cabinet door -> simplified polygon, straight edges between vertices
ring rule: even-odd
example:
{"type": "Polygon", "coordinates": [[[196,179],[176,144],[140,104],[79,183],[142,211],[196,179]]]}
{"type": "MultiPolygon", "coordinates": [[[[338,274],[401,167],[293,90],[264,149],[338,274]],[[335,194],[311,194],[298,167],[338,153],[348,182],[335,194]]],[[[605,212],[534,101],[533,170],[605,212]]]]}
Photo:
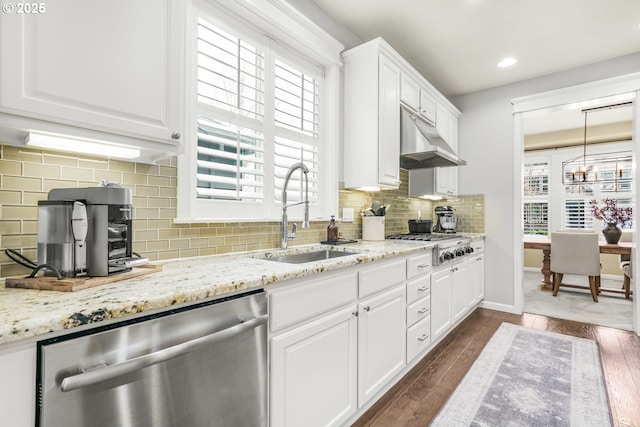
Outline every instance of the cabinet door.
{"type": "Polygon", "coordinates": [[[468,271],[468,264],[466,261],[452,266],[452,300],[453,322],[455,323],[467,313],[472,300],[472,294],[470,286],[468,271]]]}
{"type": "Polygon", "coordinates": [[[438,103],[436,111],[436,127],[441,137],[448,143],[450,137],[449,133],[450,119],[450,113],[448,109],[442,104],[438,103]]]}
{"type": "Polygon", "coordinates": [[[177,145],[175,132],[180,132],[182,117],[182,47],[184,35],[182,6],[178,0],[156,0],[92,2],[69,0],[57,0],[51,4],[46,4],[46,11],[38,16],[9,14],[0,14],[0,111],[21,116],[150,140],[166,142],[177,145]]]}
{"type": "Polygon", "coordinates": [[[272,426],[317,426],[340,425],[356,412],[357,344],[357,320],[355,305],[286,333],[273,337],[271,341],[270,413],[272,426]]]}
{"type": "Polygon", "coordinates": [[[458,196],[458,167],[448,167],[448,185],[447,196],[458,196]]]}
{"type": "Polygon", "coordinates": [[[412,78],[406,74],[402,72],[401,81],[401,85],[400,100],[407,105],[416,111],[420,111],[420,87],[418,83],[412,78]]]}
{"type": "Polygon", "coordinates": [[[473,305],[478,304],[484,297],[484,254],[480,254],[473,257],[473,258],[469,263],[470,269],[469,274],[472,285],[473,297],[473,305]]]}
{"type": "Polygon", "coordinates": [[[446,268],[431,275],[431,336],[433,341],[440,337],[452,324],[452,273],[449,268],[446,268]]]}
{"type": "Polygon", "coordinates": [[[361,407],[390,381],[405,366],[406,344],[406,308],[405,285],[403,284],[391,290],[362,302],[358,306],[359,317],[358,332],[358,403],[361,407]]]}
{"type": "Polygon", "coordinates": [[[36,343],[27,345],[5,345],[0,352],[0,388],[0,411],[2,418],[0,424],[15,427],[25,427],[35,425],[35,413],[36,403],[35,399],[36,377],[36,343]]]}
{"type": "Polygon", "coordinates": [[[445,197],[450,194],[450,190],[449,183],[450,173],[449,169],[453,167],[439,167],[435,169],[435,178],[436,184],[435,189],[436,193],[445,196],[445,197]]]}
{"type": "Polygon", "coordinates": [[[421,88],[420,93],[420,115],[430,121],[434,123],[436,122],[436,99],[432,93],[425,88],[421,88]]]}
{"type": "Polygon", "coordinates": [[[378,143],[379,155],[378,161],[379,183],[385,185],[397,187],[400,181],[399,175],[400,171],[399,161],[400,151],[400,69],[391,60],[380,54],[379,61],[379,118],[378,122],[379,130],[379,139],[378,143]]]}

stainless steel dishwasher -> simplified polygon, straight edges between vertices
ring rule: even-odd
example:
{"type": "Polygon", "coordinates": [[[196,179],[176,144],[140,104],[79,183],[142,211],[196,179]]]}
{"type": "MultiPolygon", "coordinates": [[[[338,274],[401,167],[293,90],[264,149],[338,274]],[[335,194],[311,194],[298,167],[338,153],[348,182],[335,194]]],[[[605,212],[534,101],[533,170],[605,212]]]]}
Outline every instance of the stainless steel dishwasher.
{"type": "Polygon", "coordinates": [[[37,400],[36,424],[40,426],[119,426],[267,426],[267,315],[266,294],[261,290],[234,297],[221,299],[179,310],[175,310],[38,342],[37,400]]]}

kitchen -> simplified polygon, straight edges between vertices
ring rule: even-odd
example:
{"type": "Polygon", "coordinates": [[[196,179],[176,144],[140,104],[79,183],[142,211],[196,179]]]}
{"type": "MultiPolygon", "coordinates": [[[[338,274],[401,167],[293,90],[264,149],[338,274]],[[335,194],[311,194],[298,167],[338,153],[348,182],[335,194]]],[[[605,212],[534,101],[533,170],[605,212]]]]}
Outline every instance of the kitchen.
{"type": "MultiPolygon", "coordinates": [[[[55,152],[26,149],[9,144],[2,146],[3,174],[3,190],[8,190],[9,202],[3,204],[3,222],[10,232],[3,233],[2,248],[30,248],[29,256],[35,257],[35,235],[37,223],[36,201],[41,200],[49,189],[71,185],[92,186],[104,179],[133,187],[136,191],[133,200],[136,211],[134,223],[134,250],[142,253],[152,261],[272,248],[279,244],[280,224],[277,220],[264,222],[232,221],[206,224],[198,223],[193,224],[174,222],[180,191],[180,167],[174,157],[160,161],[156,164],[136,163],[79,155],[68,155],[55,152]],[[20,200],[16,199],[16,189],[20,189],[20,200]]],[[[511,158],[504,159],[511,151],[494,147],[500,155],[486,161],[498,161],[495,167],[475,164],[468,159],[484,157],[478,145],[462,143],[479,130],[473,127],[478,114],[490,114],[490,108],[486,111],[475,110],[472,105],[484,95],[479,93],[477,98],[460,99],[465,106],[460,125],[460,156],[468,160],[468,165],[459,169],[461,194],[470,194],[451,200],[447,199],[447,204],[454,205],[460,219],[461,231],[488,234],[487,251],[495,257],[492,261],[487,257],[486,273],[488,286],[485,301],[493,302],[494,307],[514,311],[518,301],[511,294],[516,290],[497,288],[510,273],[502,270],[511,264],[504,262],[504,252],[510,253],[513,245],[509,233],[504,231],[504,224],[514,223],[510,214],[515,204],[503,201],[505,182],[509,182],[511,158]],[[487,175],[486,169],[503,173],[497,186],[488,185],[476,177],[487,175]],[[491,215],[485,215],[485,209],[491,209],[491,215]],[[465,122],[468,110],[469,121],[465,122]]],[[[387,217],[389,233],[404,233],[407,219],[419,217],[418,211],[426,217],[430,217],[437,203],[407,198],[408,190],[404,173],[401,169],[399,189],[374,194],[337,187],[334,195],[340,208],[351,207],[357,213],[375,199],[390,207],[387,217]]],[[[326,219],[322,221],[311,221],[311,229],[298,229],[295,245],[315,243],[325,238],[326,219]]],[[[360,218],[356,216],[353,223],[340,222],[340,230],[344,238],[360,239],[361,233],[360,218]]],[[[8,262],[2,262],[2,277],[25,273],[8,262]]],[[[492,140],[508,131],[512,125],[503,126],[498,123],[495,127],[496,132],[484,140],[492,140]]],[[[624,64],[606,71],[612,75],[625,74],[624,64]]],[[[525,87],[517,91],[517,96],[534,93],[525,87]]],[[[556,83],[550,82],[545,88],[536,88],[536,92],[552,88],[556,83]]],[[[584,81],[577,77],[572,84],[584,81]]],[[[509,93],[507,103],[514,95],[509,93]]],[[[492,120],[505,116],[498,114],[492,120]]],[[[506,114],[511,119],[511,110],[506,114]]]]}

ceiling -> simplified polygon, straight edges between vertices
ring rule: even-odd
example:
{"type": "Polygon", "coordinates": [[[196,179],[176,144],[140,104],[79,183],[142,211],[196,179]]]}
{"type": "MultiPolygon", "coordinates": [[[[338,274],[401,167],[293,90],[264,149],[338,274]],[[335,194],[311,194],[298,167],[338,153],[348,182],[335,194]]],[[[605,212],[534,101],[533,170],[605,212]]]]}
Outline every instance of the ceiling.
{"type": "MultiPolygon", "coordinates": [[[[329,17],[346,28],[363,42],[382,36],[389,43],[442,93],[449,98],[606,60],[640,51],[640,0],[387,0],[311,0],[329,17]],[[497,68],[497,63],[507,55],[517,59],[517,64],[507,68],[497,68]]],[[[525,117],[524,134],[548,133],[564,129],[581,129],[584,125],[584,115],[580,110],[594,106],[576,105],[525,117]]],[[[593,125],[631,120],[631,107],[589,114],[589,125],[593,125]]],[[[353,38],[341,40],[348,48],[355,46],[353,38]]],[[[603,99],[599,105],[618,102],[603,99]]]]}
{"type": "Polygon", "coordinates": [[[312,0],[325,12],[365,42],[380,36],[388,42],[442,93],[449,98],[593,63],[640,51],[640,2],[635,0],[312,0]],[[506,56],[514,57],[519,61],[510,68],[499,68],[495,65],[506,56]]]}

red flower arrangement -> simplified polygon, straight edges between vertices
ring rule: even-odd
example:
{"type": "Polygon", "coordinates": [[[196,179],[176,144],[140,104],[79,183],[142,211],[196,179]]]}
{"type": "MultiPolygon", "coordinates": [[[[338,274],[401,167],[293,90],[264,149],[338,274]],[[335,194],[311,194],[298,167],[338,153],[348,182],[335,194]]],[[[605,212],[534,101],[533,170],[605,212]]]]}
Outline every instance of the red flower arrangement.
{"type": "Polygon", "coordinates": [[[617,206],[617,202],[615,199],[605,198],[603,200],[604,206],[600,207],[596,200],[591,200],[590,204],[592,208],[594,217],[607,223],[608,224],[615,224],[623,227],[632,221],[633,211],[631,207],[626,208],[617,206]]]}

